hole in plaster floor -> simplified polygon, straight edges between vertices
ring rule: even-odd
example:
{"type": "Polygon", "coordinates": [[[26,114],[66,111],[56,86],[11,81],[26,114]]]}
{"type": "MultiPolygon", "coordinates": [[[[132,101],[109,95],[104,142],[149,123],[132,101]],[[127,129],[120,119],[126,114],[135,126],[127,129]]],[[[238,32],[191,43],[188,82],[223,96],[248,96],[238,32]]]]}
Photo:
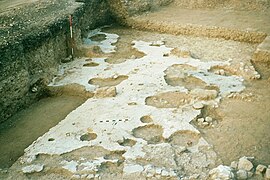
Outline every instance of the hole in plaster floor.
{"type": "Polygon", "coordinates": [[[97,138],[97,134],[92,132],[91,133],[87,133],[82,135],[81,137],[80,135],[80,140],[83,141],[89,141],[93,140],[97,138]]]}
{"type": "Polygon", "coordinates": [[[128,76],[123,75],[119,75],[119,76],[107,78],[93,78],[88,81],[88,83],[94,85],[98,85],[100,87],[115,86],[119,84],[123,81],[129,78],[128,77],[128,76]]]}
{"type": "Polygon", "coordinates": [[[131,147],[135,145],[136,143],[136,141],[131,139],[124,139],[126,138],[122,139],[124,140],[118,141],[119,145],[124,146],[130,146],[131,147]]]}
{"type": "Polygon", "coordinates": [[[197,69],[198,68],[185,64],[175,64],[165,70],[164,73],[166,74],[164,77],[167,84],[173,86],[183,86],[190,90],[196,88],[205,88],[207,84],[203,81],[202,80],[191,75],[188,75],[188,71],[196,71],[197,69]]]}
{"type": "Polygon", "coordinates": [[[106,40],[106,35],[104,34],[97,34],[89,38],[93,41],[100,41],[98,42],[105,40],[106,40]]]}
{"type": "Polygon", "coordinates": [[[184,131],[178,131],[173,134],[169,137],[167,141],[171,144],[174,145],[182,146],[187,147],[193,146],[197,144],[199,140],[200,136],[198,133],[193,132],[186,130],[182,130],[184,131]]]}
{"type": "Polygon", "coordinates": [[[163,142],[164,140],[163,135],[162,137],[163,132],[163,128],[161,126],[152,124],[153,125],[148,125],[136,128],[132,131],[134,136],[138,138],[141,138],[145,140],[150,144],[155,144],[163,142]]]}
{"type": "Polygon", "coordinates": [[[154,96],[147,97],[145,101],[146,105],[153,106],[159,108],[177,108],[184,105],[189,103],[191,99],[191,98],[187,93],[179,92],[164,92],[166,93],[161,93],[154,96]]]}
{"type": "Polygon", "coordinates": [[[85,67],[95,67],[99,65],[99,64],[94,62],[90,62],[83,65],[85,67]]]}
{"type": "Polygon", "coordinates": [[[140,120],[142,123],[152,123],[153,122],[153,118],[152,120],[151,116],[146,115],[146,116],[141,117],[140,120]]]}

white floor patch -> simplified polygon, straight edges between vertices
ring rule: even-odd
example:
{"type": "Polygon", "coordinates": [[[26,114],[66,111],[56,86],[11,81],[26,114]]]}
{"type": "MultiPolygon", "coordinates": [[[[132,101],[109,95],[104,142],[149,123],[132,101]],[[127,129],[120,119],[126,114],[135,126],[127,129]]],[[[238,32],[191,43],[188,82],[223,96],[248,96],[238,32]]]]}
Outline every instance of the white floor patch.
{"type": "MultiPolygon", "coordinates": [[[[163,54],[169,54],[171,50],[164,45],[158,46],[151,46],[151,42],[135,41],[134,46],[137,50],[145,53],[146,55],[139,59],[132,59],[120,64],[116,64],[112,65],[105,62],[105,58],[93,58],[93,62],[99,63],[99,66],[93,67],[84,67],[83,65],[87,63],[84,58],[62,65],[60,75],[51,84],[51,86],[60,86],[75,83],[82,85],[89,91],[95,91],[98,87],[87,83],[91,78],[103,78],[116,77],[127,74],[128,78],[116,86],[117,96],[115,97],[100,99],[89,99],[82,105],[71,113],[55,127],[38,139],[25,150],[25,154],[21,160],[30,163],[37,154],[63,154],[87,146],[100,146],[110,151],[114,151],[125,150],[123,156],[125,159],[123,173],[127,174],[148,172],[152,165],[144,166],[136,162],[137,158],[147,159],[147,155],[144,148],[150,145],[144,138],[137,138],[132,134],[135,128],[146,126],[148,124],[160,125],[163,130],[162,134],[164,141],[170,148],[172,147],[166,140],[170,138],[174,133],[188,131],[199,135],[199,131],[189,123],[199,115],[202,110],[193,108],[193,104],[199,102],[203,104],[218,105],[219,100],[223,97],[233,92],[240,92],[246,87],[242,84],[243,78],[236,76],[222,76],[209,72],[210,68],[217,65],[229,65],[229,62],[203,62],[197,59],[189,58],[180,58],[173,56],[164,57],[163,54]],[[189,91],[184,87],[174,87],[167,84],[164,78],[164,70],[175,64],[187,64],[195,67],[199,70],[193,71],[189,71],[187,75],[192,75],[200,79],[210,85],[215,85],[219,87],[220,91],[216,99],[202,101],[192,98],[192,101],[178,108],[158,108],[146,105],[144,100],[148,97],[164,92],[183,92],[189,95],[189,91]],[[97,135],[96,139],[82,141],[81,137],[91,131],[97,135]],[[136,141],[135,145],[131,146],[123,146],[118,143],[124,139],[130,139],[136,141]],[[152,117],[153,122],[149,123],[141,123],[140,118],[147,115],[152,117]]],[[[118,37],[117,35],[103,33],[99,31],[95,31],[92,35],[99,34],[105,34],[107,39],[97,44],[87,39],[84,41],[88,44],[99,45],[105,53],[113,52],[115,48],[110,45],[116,42],[118,37]]],[[[155,167],[153,175],[178,177],[173,168],[169,169],[164,167],[155,167]]],[[[187,150],[191,153],[199,153],[200,146],[208,146],[208,143],[200,136],[198,144],[187,146],[187,150]]],[[[73,173],[77,172],[78,163],[74,161],[63,161],[62,167],[73,173]]],[[[101,158],[86,164],[85,167],[94,168],[98,168],[105,160],[101,158]]],[[[152,145],[161,150],[164,146],[152,145]]]]}

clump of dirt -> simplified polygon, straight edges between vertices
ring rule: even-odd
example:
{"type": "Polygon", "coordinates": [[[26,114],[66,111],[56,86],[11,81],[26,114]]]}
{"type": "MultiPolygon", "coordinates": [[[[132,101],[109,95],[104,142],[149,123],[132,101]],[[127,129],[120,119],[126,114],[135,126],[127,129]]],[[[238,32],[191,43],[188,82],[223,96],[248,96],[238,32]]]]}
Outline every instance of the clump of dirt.
{"type": "Polygon", "coordinates": [[[145,101],[146,105],[153,106],[159,108],[177,108],[186,104],[190,103],[191,99],[191,98],[187,93],[181,92],[164,92],[166,93],[161,93],[154,96],[147,97],[145,101]]]}
{"type": "Polygon", "coordinates": [[[180,146],[188,147],[193,146],[197,144],[198,144],[199,138],[200,140],[200,135],[197,133],[186,130],[182,130],[184,131],[178,131],[171,135],[167,140],[170,144],[180,146]]]}
{"type": "Polygon", "coordinates": [[[156,125],[152,124],[153,125],[149,125],[143,126],[133,129],[133,135],[138,138],[141,138],[145,140],[150,144],[155,144],[160,143],[164,141],[164,139],[162,135],[163,133],[163,129],[160,125],[156,125]]]}
{"type": "Polygon", "coordinates": [[[123,81],[129,78],[127,77],[129,76],[123,75],[119,75],[119,76],[107,78],[93,78],[88,81],[89,84],[96,85],[100,87],[115,86],[119,84],[123,81]]]}

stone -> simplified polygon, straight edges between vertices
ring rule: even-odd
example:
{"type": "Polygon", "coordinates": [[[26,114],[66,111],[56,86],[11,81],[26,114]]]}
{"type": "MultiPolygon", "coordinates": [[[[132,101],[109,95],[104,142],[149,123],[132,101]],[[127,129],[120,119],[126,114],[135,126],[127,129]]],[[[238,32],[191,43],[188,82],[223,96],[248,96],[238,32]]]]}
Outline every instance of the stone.
{"type": "Polygon", "coordinates": [[[125,166],[123,170],[124,173],[126,174],[139,173],[143,171],[144,170],[143,166],[137,165],[138,164],[134,165],[129,164],[125,165],[125,166]]]}
{"type": "Polygon", "coordinates": [[[22,168],[22,172],[26,174],[34,173],[37,172],[41,172],[43,170],[44,166],[43,164],[36,164],[34,165],[30,165],[22,168]]]}
{"type": "Polygon", "coordinates": [[[159,46],[157,47],[161,46],[165,44],[164,41],[155,41],[151,43],[150,46],[159,46]]]}
{"type": "Polygon", "coordinates": [[[270,180],[270,168],[269,166],[266,170],[265,175],[265,179],[270,180]]]}
{"type": "Polygon", "coordinates": [[[202,125],[204,126],[208,126],[210,124],[207,122],[203,122],[202,125]]]}
{"type": "Polygon", "coordinates": [[[251,178],[253,175],[253,173],[251,172],[247,172],[248,174],[248,178],[251,178]]]}
{"type": "Polygon", "coordinates": [[[82,177],[80,175],[76,174],[74,175],[72,175],[72,179],[80,179],[82,177]]]}
{"type": "Polygon", "coordinates": [[[115,97],[117,95],[116,88],[117,87],[103,87],[98,89],[97,89],[95,94],[94,97],[97,98],[102,98],[111,97],[115,97]]]}
{"type": "Polygon", "coordinates": [[[265,165],[261,165],[261,164],[257,166],[256,169],[255,174],[259,174],[257,175],[262,174],[263,174],[267,167],[265,165]]]}
{"type": "Polygon", "coordinates": [[[219,75],[221,75],[225,76],[225,71],[222,69],[221,68],[218,72],[219,75]]]}
{"type": "Polygon", "coordinates": [[[210,117],[206,117],[205,120],[206,122],[210,123],[214,120],[210,117]]]}
{"type": "Polygon", "coordinates": [[[200,123],[203,123],[205,121],[204,118],[200,118],[196,120],[200,123]]]}
{"type": "Polygon", "coordinates": [[[219,166],[211,170],[210,170],[209,174],[209,178],[215,180],[217,179],[224,180],[234,179],[234,175],[231,168],[227,166],[221,165],[219,165],[219,166]]]}
{"type": "Polygon", "coordinates": [[[92,174],[90,174],[85,178],[89,179],[93,179],[95,176],[92,174]]]}
{"type": "Polygon", "coordinates": [[[234,169],[237,169],[238,165],[238,162],[237,161],[233,161],[233,163],[232,161],[230,167],[234,169]]]}
{"type": "Polygon", "coordinates": [[[239,159],[238,168],[239,170],[243,170],[250,171],[253,169],[253,164],[249,161],[247,157],[243,157],[239,159]]]}
{"type": "Polygon", "coordinates": [[[244,180],[248,178],[248,174],[247,171],[240,169],[242,170],[238,170],[236,173],[238,179],[240,180],[244,180]]]}
{"type": "Polygon", "coordinates": [[[200,102],[197,102],[193,104],[193,108],[197,110],[202,109],[204,106],[204,104],[200,102]]]}
{"type": "Polygon", "coordinates": [[[164,169],[163,169],[161,173],[161,176],[169,176],[169,172],[164,169]]]}

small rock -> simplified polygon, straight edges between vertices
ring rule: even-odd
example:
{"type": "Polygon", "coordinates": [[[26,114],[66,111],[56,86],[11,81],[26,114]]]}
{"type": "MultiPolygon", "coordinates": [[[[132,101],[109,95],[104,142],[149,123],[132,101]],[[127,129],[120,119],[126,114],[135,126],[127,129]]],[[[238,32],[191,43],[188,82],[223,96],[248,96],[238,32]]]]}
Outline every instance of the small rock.
{"type": "Polygon", "coordinates": [[[237,169],[238,165],[238,162],[234,161],[232,162],[231,163],[230,167],[234,169],[237,169]]]}
{"type": "Polygon", "coordinates": [[[75,179],[80,179],[82,177],[80,175],[76,174],[72,175],[72,178],[75,179]]]}
{"type": "Polygon", "coordinates": [[[214,120],[210,117],[206,117],[205,120],[206,122],[210,123],[214,120]]]}
{"type": "Polygon", "coordinates": [[[150,46],[158,46],[158,47],[165,44],[164,41],[155,41],[151,43],[150,46]]]}
{"type": "Polygon", "coordinates": [[[203,122],[202,125],[204,126],[208,126],[210,124],[207,122],[203,122]]]}
{"type": "Polygon", "coordinates": [[[248,178],[248,174],[247,171],[240,169],[242,170],[238,170],[236,174],[238,179],[242,180],[243,178],[244,180],[248,178]]]}
{"type": "Polygon", "coordinates": [[[82,179],[87,178],[88,174],[82,174],[81,177],[82,179]]]}
{"type": "Polygon", "coordinates": [[[87,179],[93,179],[95,176],[93,174],[89,174],[87,177],[87,179]]]}
{"type": "Polygon", "coordinates": [[[248,174],[248,178],[251,178],[253,175],[253,173],[251,172],[247,172],[248,174]]]}
{"type": "Polygon", "coordinates": [[[200,118],[197,120],[200,124],[201,123],[205,122],[204,118],[200,118]]]}
{"type": "Polygon", "coordinates": [[[249,161],[247,157],[243,157],[239,159],[238,168],[240,170],[242,170],[251,171],[253,167],[253,164],[249,161]]]}
{"type": "Polygon", "coordinates": [[[221,68],[218,72],[219,75],[225,76],[225,71],[222,69],[221,68]]]}
{"type": "Polygon", "coordinates": [[[270,180],[270,168],[269,166],[266,170],[265,175],[265,179],[270,180]]]}
{"type": "Polygon", "coordinates": [[[44,166],[43,164],[38,164],[34,165],[30,165],[22,168],[22,172],[26,174],[37,172],[41,172],[43,170],[44,166]]]}
{"type": "Polygon", "coordinates": [[[162,169],[161,168],[157,168],[156,170],[156,174],[161,174],[162,173],[162,169]]]}
{"type": "Polygon", "coordinates": [[[141,172],[145,169],[141,166],[139,165],[133,165],[129,164],[131,165],[126,165],[123,170],[125,174],[129,174],[134,173],[141,172]]]}
{"type": "Polygon", "coordinates": [[[197,102],[193,104],[193,108],[197,110],[202,109],[204,106],[204,104],[200,102],[197,102]]]}
{"type": "Polygon", "coordinates": [[[259,174],[263,174],[267,167],[263,165],[262,166],[261,164],[256,167],[256,172],[254,173],[259,174]]]}
{"type": "Polygon", "coordinates": [[[38,90],[38,89],[35,85],[31,90],[32,93],[36,93],[38,90]]]}
{"type": "Polygon", "coordinates": [[[136,57],[137,56],[133,55],[129,58],[132,59],[136,59],[136,57]]]}
{"type": "Polygon", "coordinates": [[[222,165],[220,165],[216,168],[212,169],[209,173],[209,178],[214,180],[219,179],[232,179],[234,178],[234,174],[232,173],[232,169],[230,167],[222,165]]]}
{"type": "Polygon", "coordinates": [[[169,176],[169,172],[164,169],[163,169],[161,173],[161,176],[169,176]]]}

